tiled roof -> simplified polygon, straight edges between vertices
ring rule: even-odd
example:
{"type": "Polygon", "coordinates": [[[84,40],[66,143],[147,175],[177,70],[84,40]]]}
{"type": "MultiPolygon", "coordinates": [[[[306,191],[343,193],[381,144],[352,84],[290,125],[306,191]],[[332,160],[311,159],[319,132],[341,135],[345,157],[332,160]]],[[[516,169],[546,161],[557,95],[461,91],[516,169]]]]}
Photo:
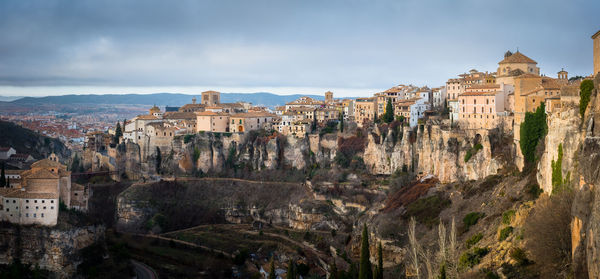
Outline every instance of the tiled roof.
{"type": "Polygon", "coordinates": [[[15,191],[20,191],[19,189],[9,188],[0,188],[0,196],[5,197],[9,194],[15,191]]]}
{"type": "Polygon", "coordinates": [[[231,118],[245,118],[262,117],[274,117],[275,115],[269,113],[263,112],[250,112],[246,113],[241,113],[232,115],[231,118]]]}
{"type": "Polygon", "coordinates": [[[537,62],[528,57],[517,51],[517,52],[505,58],[501,61],[500,60],[499,64],[514,63],[532,63],[537,64],[537,62]]]}
{"type": "Polygon", "coordinates": [[[19,198],[24,199],[22,198],[37,199],[58,199],[59,196],[58,193],[35,193],[19,190],[8,193],[5,197],[10,198],[19,198]]]}
{"type": "Polygon", "coordinates": [[[192,112],[166,112],[163,116],[164,119],[195,119],[196,117],[196,115],[192,112]]]}
{"type": "Polygon", "coordinates": [[[48,159],[42,159],[32,163],[31,167],[34,168],[48,168],[57,167],[59,168],[65,166],[55,161],[48,159]]]}
{"type": "Polygon", "coordinates": [[[231,116],[227,113],[217,112],[209,111],[206,111],[202,112],[196,112],[195,115],[200,116],[231,116]]]}
{"type": "Polygon", "coordinates": [[[24,172],[22,175],[24,179],[55,179],[59,178],[59,175],[45,169],[39,169],[35,170],[31,170],[31,172],[24,172]]]}
{"type": "Polygon", "coordinates": [[[596,39],[599,35],[600,37],[600,30],[598,31],[593,35],[591,37],[592,39],[596,39]]]}
{"type": "Polygon", "coordinates": [[[0,152],[5,152],[9,151],[11,147],[0,147],[0,152]]]}
{"type": "Polygon", "coordinates": [[[158,118],[152,115],[141,115],[137,116],[137,119],[142,120],[153,120],[158,119],[158,118]]]}
{"type": "Polygon", "coordinates": [[[204,93],[219,93],[221,92],[210,90],[208,91],[201,92],[204,93]]]}
{"type": "Polygon", "coordinates": [[[459,95],[459,97],[462,96],[494,96],[498,93],[494,91],[486,91],[484,92],[466,92],[459,95]]]}

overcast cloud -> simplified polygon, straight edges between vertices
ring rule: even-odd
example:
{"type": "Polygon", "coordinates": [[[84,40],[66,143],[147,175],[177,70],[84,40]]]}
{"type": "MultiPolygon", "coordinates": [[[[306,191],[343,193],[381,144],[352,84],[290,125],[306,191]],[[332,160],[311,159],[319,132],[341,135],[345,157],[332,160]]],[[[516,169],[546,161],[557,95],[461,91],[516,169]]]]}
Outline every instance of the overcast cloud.
{"type": "Polygon", "coordinates": [[[292,93],[316,90],[338,89],[344,95],[371,95],[372,91],[388,88],[399,83],[435,86],[442,85],[446,80],[472,68],[485,71],[494,71],[505,50],[519,50],[538,62],[543,73],[553,76],[563,67],[573,75],[589,75],[592,70],[592,43],[590,36],[600,28],[600,1],[526,1],[522,0],[494,1],[469,0],[449,1],[398,0],[354,1],[229,1],[225,0],[209,1],[128,1],[124,0],[106,1],[6,0],[0,2],[0,95],[41,95],[67,93],[140,92],[165,89],[194,90],[209,88],[224,91],[250,92],[268,89],[276,93],[292,93]]]}

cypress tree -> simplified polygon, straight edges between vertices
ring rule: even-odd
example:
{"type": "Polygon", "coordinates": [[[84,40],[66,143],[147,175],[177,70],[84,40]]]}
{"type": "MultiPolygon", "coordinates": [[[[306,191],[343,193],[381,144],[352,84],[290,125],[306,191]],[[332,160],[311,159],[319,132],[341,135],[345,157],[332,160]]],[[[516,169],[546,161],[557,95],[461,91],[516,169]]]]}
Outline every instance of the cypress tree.
{"type": "Polygon", "coordinates": [[[117,143],[119,142],[119,138],[123,135],[122,132],[121,126],[119,122],[118,121],[116,127],[115,131],[114,142],[117,143]]]}
{"type": "Polygon", "coordinates": [[[384,115],[382,120],[386,123],[391,123],[394,119],[394,111],[391,99],[388,99],[384,115]]]}
{"type": "Polygon", "coordinates": [[[383,279],[383,262],[382,247],[381,242],[379,242],[378,247],[378,252],[377,250],[378,256],[378,265],[376,271],[377,269],[377,276],[375,276],[375,279],[383,279]]]}
{"type": "Polygon", "coordinates": [[[8,176],[6,179],[6,187],[9,188],[10,188],[10,179],[8,176]]]}
{"type": "Polygon", "coordinates": [[[343,132],[344,130],[344,123],[343,114],[341,111],[339,114],[340,128],[340,132],[343,132]]]}
{"type": "Polygon", "coordinates": [[[272,257],[270,265],[270,269],[268,277],[270,279],[276,279],[275,269],[274,262],[274,258],[272,257]]]}
{"type": "Polygon", "coordinates": [[[334,257],[333,262],[330,268],[330,275],[329,279],[338,279],[338,272],[337,267],[335,262],[335,258],[334,257]]]}
{"type": "Polygon", "coordinates": [[[162,159],[161,156],[161,152],[159,147],[157,145],[156,150],[156,172],[157,174],[160,173],[162,159]]]}
{"type": "Polygon", "coordinates": [[[6,185],[5,167],[5,164],[3,163],[1,168],[0,179],[0,187],[5,187],[6,185]]]}
{"type": "Polygon", "coordinates": [[[295,273],[295,269],[294,262],[290,259],[288,263],[287,276],[286,278],[291,279],[295,279],[297,277],[295,273]]]}
{"type": "Polygon", "coordinates": [[[368,237],[368,233],[366,224],[365,224],[362,231],[361,248],[360,262],[359,271],[359,279],[373,279],[372,266],[371,268],[370,255],[368,237]]]}

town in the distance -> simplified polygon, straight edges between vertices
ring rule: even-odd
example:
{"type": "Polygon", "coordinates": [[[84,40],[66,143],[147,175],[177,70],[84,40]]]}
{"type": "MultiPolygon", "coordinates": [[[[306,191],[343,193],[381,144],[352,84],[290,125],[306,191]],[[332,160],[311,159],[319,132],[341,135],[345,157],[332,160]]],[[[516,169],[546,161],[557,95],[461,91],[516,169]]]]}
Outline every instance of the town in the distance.
{"type": "MultiPolygon", "coordinates": [[[[210,240],[199,243],[179,235],[184,220],[175,225],[164,219],[171,209],[159,206],[161,186],[181,183],[220,183],[226,179],[228,183],[269,183],[259,173],[278,169],[278,186],[286,185],[294,170],[303,170],[296,182],[310,194],[289,191],[282,206],[287,213],[278,213],[268,206],[263,207],[229,200],[234,194],[225,195],[223,204],[213,201],[223,220],[235,224],[249,223],[255,231],[243,233],[248,239],[278,232],[263,231],[265,227],[285,224],[292,230],[301,231],[304,238],[295,239],[286,229],[282,242],[289,241],[296,250],[308,249],[315,254],[299,252],[299,263],[309,266],[312,274],[331,277],[332,267],[353,269],[350,257],[332,244],[321,244],[322,238],[346,237],[339,245],[347,245],[364,227],[355,225],[359,218],[392,212],[420,212],[412,203],[422,197],[436,197],[435,204],[421,207],[457,206],[456,193],[445,195],[442,184],[485,182],[505,176],[508,182],[526,187],[538,183],[533,192],[551,192],[570,183],[579,185],[585,179],[556,167],[566,157],[581,150],[560,139],[547,141],[547,151],[540,153],[539,137],[534,137],[531,131],[543,126],[543,137],[554,138],[553,127],[561,137],[568,138],[570,133],[561,122],[570,117],[592,121],[581,125],[589,138],[596,129],[587,104],[590,97],[580,92],[600,74],[600,30],[592,36],[594,69],[592,74],[569,76],[568,65],[558,69],[544,69],[523,50],[511,50],[489,57],[499,61],[496,69],[456,69],[457,76],[448,77],[446,84],[429,86],[395,85],[382,92],[370,92],[371,97],[337,98],[332,91],[301,97],[272,107],[243,101],[222,102],[222,93],[212,90],[189,96],[189,103],[181,106],[157,103],[151,107],[130,105],[101,112],[12,110],[0,113],[3,130],[0,140],[14,136],[7,133],[25,128],[40,138],[33,141],[17,139],[0,148],[0,221],[20,225],[62,228],[91,211],[99,210],[89,202],[94,195],[110,195],[110,183],[133,183],[125,193],[106,200],[116,209],[108,214],[117,229],[155,238],[157,243],[177,234],[167,245],[198,245],[193,249],[215,251],[210,240]],[[406,176],[401,190],[392,193],[390,180],[406,176]],[[538,168],[539,175],[515,175],[531,168],[538,168]],[[531,124],[536,115],[544,115],[544,124],[531,124]],[[351,197],[340,198],[334,194],[353,190],[351,197]],[[69,214],[69,220],[60,220],[61,209],[69,214]],[[141,194],[142,188],[158,191],[141,194]],[[298,200],[288,201],[294,195],[302,196],[298,200]],[[344,177],[331,178],[338,173],[344,177]],[[348,212],[356,212],[351,219],[348,212]]],[[[472,225],[465,219],[460,237],[466,238],[469,227],[486,218],[507,218],[502,215],[512,209],[507,221],[498,221],[489,239],[519,241],[515,213],[530,210],[534,202],[507,208],[494,215],[481,213],[492,201],[475,200],[444,216],[448,220],[466,207],[476,215],[472,225]]],[[[256,261],[251,268],[266,278],[271,272],[291,274],[292,259],[283,252],[266,252],[248,247],[243,251],[222,252],[223,257],[256,261]]],[[[381,226],[375,238],[387,259],[394,258],[391,247],[400,247],[400,242],[390,241],[381,226]]],[[[465,253],[479,258],[477,262],[460,263],[465,268],[473,268],[490,250],[473,250],[474,244],[466,244],[465,253]]],[[[497,190],[492,194],[511,202],[529,197],[526,191],[511,194],[510,190],[497,190]]],[[[424,213],[416,213],[425,228],[435,228],[444,223],[424,213]]],[[[402,274],[415,279],[425,271],[416,264],[402,269],[402,274]]],[[[457,184],[452,188],[466,199],[476,195],[471,190],[481,186],[463,189],[457,184]]],[[[228,269],[232,276],[244,278],[241,265],[228,269]]],[[[45,259],[41,267],[51,270],[62,264],[45,259]]],[[[510,249],[500,248],[503,257],[515,260],[510,249]]],[[[77,268],[70,266],[61,276],[72,276],[77,268]]],[[[571,229],[583,231],[578,218],[571,229]]],[[[402,253],[405,260],[411,251],[398,248],[402,253]]],[[[576,159],[567,159],[564,164],[575,164],[576,159]]],[[[258,204],[270,198],[260,197],[258,204]]]]}

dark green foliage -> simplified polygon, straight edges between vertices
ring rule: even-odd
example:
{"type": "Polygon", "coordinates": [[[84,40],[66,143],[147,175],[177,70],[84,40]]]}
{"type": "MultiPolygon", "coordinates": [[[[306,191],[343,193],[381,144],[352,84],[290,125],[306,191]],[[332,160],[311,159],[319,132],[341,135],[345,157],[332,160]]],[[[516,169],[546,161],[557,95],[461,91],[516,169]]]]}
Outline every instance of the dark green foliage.
{"type": "Polygon", "coordinates": [[[443,263],[440,268],[440,273],[438,277],[438,279],[445,279],[447,278],[446,269],[446,265],[443,263]]]}
{"type": "Polygon", "coordinates": [[[487,271],[487,273],[485,275],[485,279],[500,279],[500,277],[496,272],[492,271],[487,271]]]}
{"type": "Polygon", "coordinates": [[[304,263],[300,263],[296,268],[296,274],[305,277],[303,276],[307,276],[310,269],[309,266],[304,263]]]}
{"type": "Polygon", "coordinates": [[[533,183],[531,184],[530,184],[525,187],[525,191],[535,199],[537,199],[543,191],[539,186],[537,183],[533,183]]]}
{"type": "Polygon", "coordinates": [[[118,122],[115,129],[115,133],[113,141],[114,143],[118,143],[119,142],[119,138],[123,136],[123,134],[120,123],[118,122]]]}
{"type": "Polygon", "coordinates": [[[288,263],[288,267],[287,272],[286,279],[296,279],[297,277],[295,273],[295,263],[294,263],[291,258],[288,263]]]}
{"type": "Polygon", "coordinates": [[[359,269],[359,279],[372,279],[373,275],[372,270],[370,259],[370,254],[368,238],[368,233],[366,225],[364,225],[363,228],[361,242],[360,262],[359,269]]]}
{"type": "Polygon", "coordinates": [[[190,141],[194,139],[195,135],[196,134],[186,134],[184,137],[184,143],[186,144],[190,142],[190,141]]]}
{"type": "Polygon", "coordinates": [[[328,121],[325,127],[321,129],[321,130],[319,134],[322,136],[322,135],[335,132],[337,129],[337,123],[334,121],[328,121]]]}
{"type": "Polygon", "coordinates": [[[196,163],[199,158],[200,154],[200,150],[196,147],[194,147],[194,151],[193,156],[194,163],[196,163]]]}
{"type": "Polygon", "coordinates": [[[392,123],[390,122],[394,121],[394,109],[390,98],[388,98],[386,106],[385,112],[382,117],[383,122],[388,123],[392,123]]]}
{"type": "Polygon", "coordinates": [[[594,84],[592,80],[585,80],[581,82],[580,87],[580,102],[579,104],[580,114],[582,118],[584,117],[586,109],[590,100],[591,95],[592,91],[594,88],[594,84]]]}
{"type": "Polygon", "coordinates": [[[464,227],[465,225],[465,230],[468,230],[469,228],[477,223],[479,219],[483,218],[485,215],[484,213],[478,212],[472,212],[468,214],[463,218],[464,227]]]}
{"type": "Polygon", "coordinates": [[[378,254],[378,263],[376,269],[376,276],[374,276],[374,279],[383,279],[383,259],[382,246],[380,241],[379,243],[377,252],[378,254]]]}
{"type": "Polygon", "coordinates": [[[274,258],[272,258],[270,264],[270,268],[269,272],[268,279],[276,279],[275,268],[274,262],[274,258]]]}
{"type": "Polygon", "coordinates": [[[155,169],[157,174],[160,173],[162,160],[161,152],[159,147],[157,145],[156,150],[155,165],[155,169]]]}
{"type": "Polygon", "coordinates": [[[339,126],[340,132],[343,132],[344,130],[344,121],[343,114],[341,111],[339,114],[339,126]]]}
{"type": "MultiPolygon", "coordinates": [[[[336,265],[335,260],[334,258],[332,265],[330,267],[330,275],[329,279],[338,279],[339,277],[338,272],[339,274],[339,272],[336,265]]],[[[296,279],[294,278],[292,277],[292,279],[296,279]]],[[[286,277],[289,278],[291,277],[286,277]]]]}
{"type": "Polygon", "coordinates": [[[556,161],[552,160],[551,164],[552,172],[552,194],[555,194],[569,188],[568,184],[570,180],[570,171],[563,180],[562,171],[562,165],[563,153],[562,142],[558,147],[558,157],[556,161]]]}
{"type": "Polygon", "coordinates": [[[73,172],[78,172],[80,169],[80,162],[79,158],[77,154],[75,154],[75,156],[73,158],[70,169],[73,172]]]}
{"type": "Polygon", "coordinates": [[[464,161],[467,162],[468,162],[473,155],[477,154],[478,151],[482,149],[483,149],[483,147],[482,145],[478,143],[472,148],[468,149],[464,157],[464,161]]]}
{"type": "Polygon", "coordinates": [[[483,238],[483,234],[481,233],[476,233],[468,239],[467,239],[465,243],[467,248],[470,248],[476,244],[483,238]]]}
{"type": "Polygon", "coordinates": [[[502,216],[502,223],[506,225],[509,225],[512,220],[512,219],[515,215],[515,210],[508,210],[504,212],[502,216]]]}
{"type": "Polygon", "coordinates": [[[499,240],[500,241],[504,241],[513,231],[515,229],[511,226],[509,226],[504,228],[500,231],[499,240]]]}
{"type": "Polygon", "coordinates": [[[510,254],[510,258],[514,260],[518,266],[524,266],[529,264],[532,262],[527,257],[525,250],[521,248],[515,248],[511,250],[510,254]]]}
{"type": "Polygon", "coordinates": [[[249,253],[247,249],[242,249],[239,253],[235,255],[233,260],[234,264],[240,266],[244,264],[249,255],[249,253]]]}
{"type": "Polygon", "coordinates": [[[0,173],[0,187],[6,187],[7,185],[5,173],[5,165],[3,162],[2,165],[0,173]]]}
{"type": "Polygon", "coordinates": [[[11,264],[7,265],[0,265],[0,279],[23,279],[21,278],[27,279],[50,278],[50,274],[48,271],[40,269],[37,265],[32,268],[31,265],[21,263],[20,259],[15,259],[11,264]]]}
{"type": "Polygon", "coordinates": [[[459,261],[459,266],[463,267],[464,268],[471,268],[481,262],[481,258],[488,254],[490,250],[488,247],[482,248],[476,247],[471,250],[465,252],[460,256],[459,261]]]}
{"type": "Polygon", "coordinates": [[[532,163],[536,160],[535,156],[535,152],[538,144],[542,138],[546,135],[547,131],[547,126],[545,110],[545,104],[542,102],[535,112],[526,112],[524,120],[520,127],[520,142],[519,142],[522,154],[526,162],[532,163]]]}
{"type": "Polygon", "coordinates": [[[65,203],[61,200],[60,202],[59,200],[59,211],[67,211],[69,210],[65,203]]]}
{"type": "Polygon", "coordinates": [[[419,199],[412,203],[407,206],[406,216],[414,216],[417,222],[430,226],[437,223],[439,214],[441,211],[450,205],[451,201],[439,195],[432,195],[432,196],[424,198],[419,199]]]}

